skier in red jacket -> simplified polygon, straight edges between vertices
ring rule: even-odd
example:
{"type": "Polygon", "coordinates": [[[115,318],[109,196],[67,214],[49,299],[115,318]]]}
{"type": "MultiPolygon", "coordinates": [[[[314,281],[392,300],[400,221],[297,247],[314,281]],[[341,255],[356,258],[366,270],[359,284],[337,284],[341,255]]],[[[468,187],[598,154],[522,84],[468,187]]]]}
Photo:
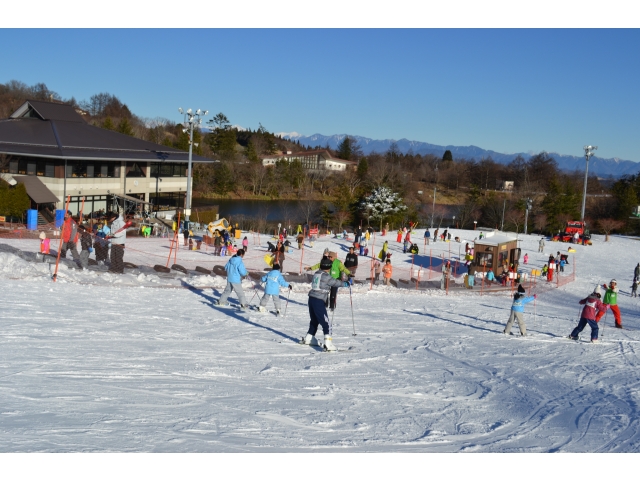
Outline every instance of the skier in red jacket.
{"type": "Polygon", "coordinates": [[[66,258],[67,250],[71,250],[72,256],[74,261],[79,261],[80,257],[76,245],[78,237],[77,223],[73,220],[71,211],[69,209],[65,215],[62,230],[62,235],[61,258],[66,258]]]}
{"type": "Polygon", "coordinates": [[[593,293],[586,298],[579,301],[579,304],[585,305],[582,311],[578,326],[573,330],[569,337],[571,340],[579,340],[579,334],[588,323],[591,328],[591,343],[598,343],[598,334],[599,328],[597,323],[599,319],[596,315],[602,316],[609,306],[600,302],[601,294],[600,285],[597,285],[593,293]]]}

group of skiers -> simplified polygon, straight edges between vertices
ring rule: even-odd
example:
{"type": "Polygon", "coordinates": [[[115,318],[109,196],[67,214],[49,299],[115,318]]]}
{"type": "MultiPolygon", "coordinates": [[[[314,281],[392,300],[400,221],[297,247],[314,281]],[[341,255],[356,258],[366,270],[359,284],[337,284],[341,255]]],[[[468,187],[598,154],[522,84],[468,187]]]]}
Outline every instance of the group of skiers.
{"type": "MultiPolygon", "coordinates": [[[[108,212],[105,223],[95,223],[90,231],[85,225],[80,225],[72,218],[72,213],[69,209],[65,214],[63,223],[61,227],[61,237],[60,258],[67,258],[67,252],[71,252],[72,258],[81,268],[88,269],[90,254],[95,251],[95,259],[98,265],[109,264],[109,272],[123,274],[124,270],[124,254],[126,238],[126,225],[122,216],[114,212],[108,212]],[[80,253],[76,248],[80,241],[80,253]]],[[[41,241],[41,253],[50,254],[50,240],[46,236],[46,232],[41,232],[39,237],[41,241]]]]}

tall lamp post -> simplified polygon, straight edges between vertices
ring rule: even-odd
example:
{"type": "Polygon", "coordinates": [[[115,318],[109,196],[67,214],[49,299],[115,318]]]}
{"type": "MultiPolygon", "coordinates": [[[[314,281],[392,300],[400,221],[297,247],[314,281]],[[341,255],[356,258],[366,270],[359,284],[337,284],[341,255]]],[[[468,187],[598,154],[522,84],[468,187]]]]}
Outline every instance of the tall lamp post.
{"type": "Polygon", "coordinates": [[[528,198],[527,197],[526,202],[525,219],[524,230],[524,234],[527,235],[528,229],[528,216],[529,212],[532,208],[532,199],[528,198]]]}
{"type": "Polygon", "coordinates": [[[585,174],[582,205],[581,214],[581,221],[584,222],[586,201],[587,190],[588,170],[589,161],[590,157],[594,155],[593,151],[598,149],[598,147],[589,145],[583,147],[585,154],[586,165],[585,174]]]}
{"type": "Polygon", "coordinates": [[[434,222],[435,211],[436,193],[438,177],[438,165],[436,161],[435,170],[435,175],[436,183],[434,188],[433,197],[432,212],[431,223],[431,227],[429,228],[433,228],[434,222]]]}
{"type": "MultiPolygon", "coordinates": [[[[189,222],[191,212],[192,180],[192,151],[194,143],[193,142],[193,134],[194,128],[200,126],[202,122],[201,116],[206,116],[209,112],[198,109],[194,114],[190,108],[185,113],[182,108],[178,108],[179,112],[184,115],[184,121],[183,125],[187,128],[183,128],[183,133],[189,132],[189,155],[188,160],[187,183],[186,201],[185,214],[184,218],[187,223],[189,222]]],[[[199,145],[195,143],[196,147],[199,145]]]]}

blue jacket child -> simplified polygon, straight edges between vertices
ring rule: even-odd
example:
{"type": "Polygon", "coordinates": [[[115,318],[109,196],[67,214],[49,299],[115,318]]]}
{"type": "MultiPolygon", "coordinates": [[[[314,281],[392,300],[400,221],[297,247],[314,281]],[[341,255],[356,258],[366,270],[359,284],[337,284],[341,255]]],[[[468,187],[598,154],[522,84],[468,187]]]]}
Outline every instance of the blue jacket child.
{"type": "Polygon", "coordinates": [[[528,296],[530,297],[525,296],[525,290],[523,286],[519,284],[518,289],[515,295],[511,309],[511,313],[503,333],[507,335],[511,335],[511,328],[514,322],[517,321],[522,336],[526,336],[526,327],[523,316],[524,310],[524,306],[535,299],[538,295],[528,296]]]}
{"type": "Polygon", "coordinates": [[[235,291],[240,302],[240,309],[247,309],[247,303],[243,291],[241,281],[242,281],[242,277],[248,275],[248,273],[243,263],[242,258],[245,252],[243,249],[239,249],[236,255],[235,255],[229,260],[225,266],[225,270],[227,273],[227,283],[226,287],[218,301],[216,303],[222,306],[228,306],[227,300],[232,291],[235,291]]]}
{"type": "Polygon", "coordinates": [[[270,296],[273,300],[276,310],[276,314],[280,315],[280,300],[279,295],[281,286],[287,288],[292,289],[291,285],[285,281],[280,271],[280,265],[276,263],[273,267],[273,270],[261,278],[261,281],[265,283],[265,293],[260,302],[259,310],[262,312],[266,311],[266,306],[270,296]]]}

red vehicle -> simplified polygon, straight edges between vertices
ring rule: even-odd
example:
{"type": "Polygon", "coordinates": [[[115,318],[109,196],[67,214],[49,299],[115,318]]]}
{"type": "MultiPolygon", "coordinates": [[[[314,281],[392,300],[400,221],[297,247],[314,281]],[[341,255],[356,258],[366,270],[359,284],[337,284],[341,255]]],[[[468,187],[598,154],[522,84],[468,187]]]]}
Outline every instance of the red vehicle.
{"type": "Polygon", "coordinates": [[[568,242],[572,243],[574,240],[575,233],[578,233],[579,237],[578,243],[585,245],[591,245],[591,236],[585,222],[577,221],[568,221],[565,228],[565,231],[554,235],[552,239],[554,241],[568,242]]]}

